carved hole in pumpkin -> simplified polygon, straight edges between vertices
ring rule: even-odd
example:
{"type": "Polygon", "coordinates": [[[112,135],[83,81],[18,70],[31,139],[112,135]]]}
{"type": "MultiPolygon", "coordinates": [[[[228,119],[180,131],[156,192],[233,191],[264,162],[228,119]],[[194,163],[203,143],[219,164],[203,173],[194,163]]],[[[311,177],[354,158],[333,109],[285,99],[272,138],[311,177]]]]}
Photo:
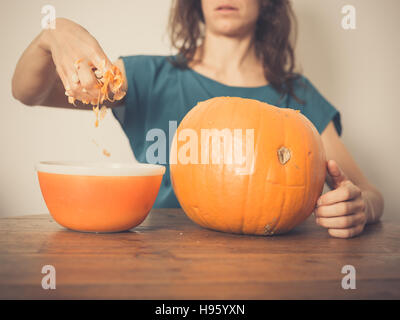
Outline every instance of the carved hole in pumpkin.
{"type": "Polygon", "coordinates": [[[277,151],[279,162],[283,165],[285,164],[290,160],[291,156],[291,151],[287,148],[283,146],[277,151]]]}

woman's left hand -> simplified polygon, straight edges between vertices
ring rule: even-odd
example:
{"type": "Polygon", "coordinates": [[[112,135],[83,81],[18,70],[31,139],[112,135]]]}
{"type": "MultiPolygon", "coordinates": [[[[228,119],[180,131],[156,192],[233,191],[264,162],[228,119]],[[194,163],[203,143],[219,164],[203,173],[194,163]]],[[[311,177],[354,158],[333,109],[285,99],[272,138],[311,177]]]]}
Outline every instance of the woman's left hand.
{"type": "Polygon", "coordinates": [[[333,190],[324,194],[318,199],[315,211],[316,223],[323,227],[327,228],[330,235],[334,237],[343,238],[348,238],[356,236],[362,232],[367,221],[366,210],[366,204],[361,191],[358,187],[349,180],[333,159],[327,162],[327,170],[332,182],[333,190]]]}

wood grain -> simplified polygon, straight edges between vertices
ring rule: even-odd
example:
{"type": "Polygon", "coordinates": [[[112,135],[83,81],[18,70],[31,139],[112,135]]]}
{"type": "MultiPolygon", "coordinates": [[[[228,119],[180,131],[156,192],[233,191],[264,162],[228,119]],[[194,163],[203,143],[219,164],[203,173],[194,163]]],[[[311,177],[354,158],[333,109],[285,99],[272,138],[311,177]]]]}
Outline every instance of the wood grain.
{"type": "Polygon", "coordinates": [[[193,223],[178,209],[156,209],[151,212],[143,224],[129,232],[109,234],[95,234],[74,232],[64,229],[54,222],[49,215],[36,215],[0,219],[0,299],[226,299],[373,299],[400,299],[400,220],[385,220],[379,224],[367,227],[362,236],[347,240],[331,238],[324,229],[317,226],[311,218],[288,234],[270,237],[248,236],[221,233],[201,228],[193,223]],[[357,290],[343,290],[341,286],[341,267],[348,264],[353,265],[357,271],[357,290]],[[48,264],[56,268],[56,290],[44,290],[41,286],[41,267],[48,264]]]}

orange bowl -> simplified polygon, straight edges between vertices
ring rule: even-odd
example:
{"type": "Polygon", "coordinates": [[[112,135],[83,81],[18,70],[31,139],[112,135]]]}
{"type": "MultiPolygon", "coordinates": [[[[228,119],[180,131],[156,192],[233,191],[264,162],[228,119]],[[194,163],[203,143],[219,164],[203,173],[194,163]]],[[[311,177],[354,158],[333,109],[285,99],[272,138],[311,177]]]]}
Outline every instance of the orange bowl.
{"type": "Polygon", "coordinates": [[[36,165],[41,192],[50,213],[56,222],[65,227],[76,231],[93,232],[116,232],[128,230],[138,225],[146,218],[154,203],[166,168],[160,165],[135,163],[125,164],[118,163],[114,164],[82,162],[53,162],[41,162],[36,165]]]}

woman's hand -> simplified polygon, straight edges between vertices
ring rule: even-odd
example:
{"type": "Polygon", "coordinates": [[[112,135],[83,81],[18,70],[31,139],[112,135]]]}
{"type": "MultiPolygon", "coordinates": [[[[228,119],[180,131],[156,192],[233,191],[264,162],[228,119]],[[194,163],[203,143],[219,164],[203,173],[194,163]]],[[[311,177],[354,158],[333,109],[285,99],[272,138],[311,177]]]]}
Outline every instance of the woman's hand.
{"type": "Polygon", "coordinates": [[[42,48],[51,54],[57,72],[64,86],[66,95],[70,97],[71,102],[75,99],[95,105],[98,103],[99,89],[97,78],[101,78],[103,74],[112,64],[107,57],[97,41],[88,31],[81,26],[67,19],[57,17],[55,30],[49,29],[43,32],[40,44],[42,48]]]}
{"type": "Polygon", "coordinates": [[[354,237],[362,232],[367,221],[366,208],[366,203],[359,187],[352,183],[345,175],[334,160],[327,161],[327,169],[332,181],[332,185],[334,189],[324,194],[318,199],[315,214],[317,224],[328,229],[328,233],[333,237],[344,238],[354,237]]]}

